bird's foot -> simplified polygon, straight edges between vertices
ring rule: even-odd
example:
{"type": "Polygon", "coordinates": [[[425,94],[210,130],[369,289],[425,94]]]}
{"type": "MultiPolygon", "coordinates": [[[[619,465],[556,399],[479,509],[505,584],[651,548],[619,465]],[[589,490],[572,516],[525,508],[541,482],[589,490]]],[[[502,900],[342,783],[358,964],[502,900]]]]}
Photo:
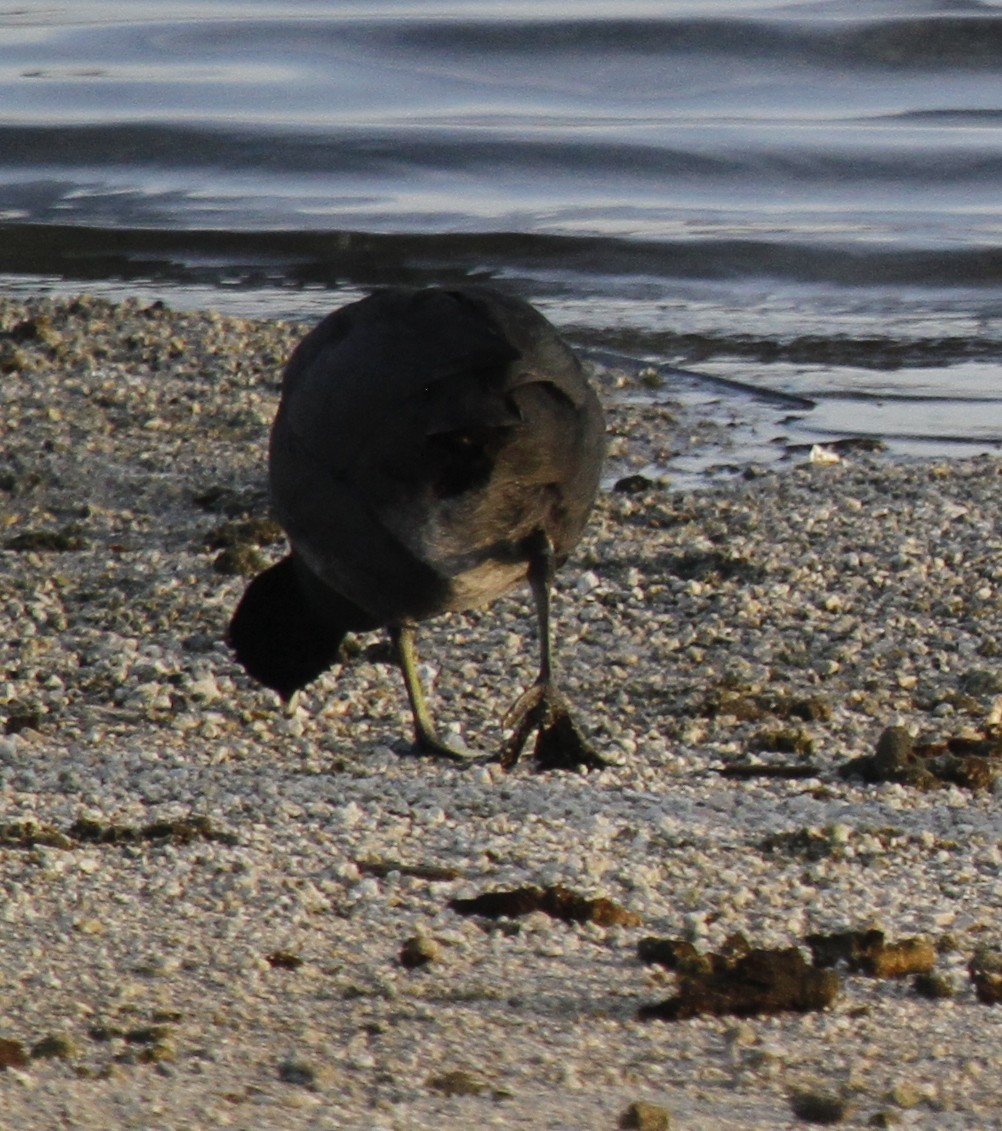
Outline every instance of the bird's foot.
{"type": "Polygon", "coordinates": [[[534,753],[536,768],[540,770],[602,769],[612,764],[596,752],[584,736],[573,718],[567,700],[552,684],[541,682],[533,685],[522,694],[505,717],[504,726],[513,728],[512,736],[503,744],[498,760],[504,769],[509,769],[516,764],[531,733],[537,731],[534,753]]]}
{"type": "Polygon", "coordinates": [[[419,757],[443,759],[461,765],[472,765],[475,759],[473,754],[456,749],[437,737],[434,733],[420,733],[415,736],[414,742],[404,749],[403,753],[419,757]]]}

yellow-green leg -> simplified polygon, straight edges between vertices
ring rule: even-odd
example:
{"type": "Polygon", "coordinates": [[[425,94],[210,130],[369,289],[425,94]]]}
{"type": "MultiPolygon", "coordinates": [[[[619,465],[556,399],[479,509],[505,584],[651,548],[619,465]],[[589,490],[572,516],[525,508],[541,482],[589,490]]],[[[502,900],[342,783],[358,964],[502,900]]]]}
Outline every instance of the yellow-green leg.
{"type": "Polygon", "coordinates": [[[391,626],[389,630],[397,660],[401,670],[413,718],[415,737],[415,747],[418,753],[465,763],[470,761],[469,756],[453,749],[437,737],[417,670],[417,656],[415,643],[416,627],[412,622],[391,626]]]}

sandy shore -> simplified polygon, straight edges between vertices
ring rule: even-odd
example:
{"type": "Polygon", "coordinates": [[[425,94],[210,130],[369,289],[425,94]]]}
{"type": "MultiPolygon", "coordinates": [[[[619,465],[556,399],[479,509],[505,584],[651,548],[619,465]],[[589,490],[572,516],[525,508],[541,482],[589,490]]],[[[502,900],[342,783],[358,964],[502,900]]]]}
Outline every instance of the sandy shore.
{"type": "MultiPolygon", "coordinates": [[[[1002,1112],[1002,1011],[978,1000],[967,969],[1002,952],[1002,825],[993,781],[1002,686],[1002,561],[998,517],[1002,461],[892,464],[862,458],[793,467],[699,493],[652,487],[603,494],[584,544],[563,572],[557,602],[564,683],[594,741],[619,766],[592,776],[452,768],[398,755],[409,722],[402,688],[377,635],[357,639],[353,660],[314,685],[290,719],[233,664],[220,638],[249,566],[281,552],[264,517],[264,452],[281,363],[302,328],[84,300],[25,304],[0,298],[0,826],[0,1124],[8,1131],[48,1128],[613,1128],[636,1101],[670,1112],[673,1127],[770,1129],[803,1126],[802,1093],[831,1102],[845,1127],[988,1128],[1002,1112]],[[644,937],[686,938],[701,951],[721,951],[740,932],[753,947],[803,947],[808,934],[868,928],[933,944],[937,987],[839,970],[840,993],[825,1011],[639,1022],[636,1010],[674,994],[678,976],[637,956],[644,937]],[[979,774],[920,785],[842,777],[847,761],[870,754],[892,724],[926,743],[981,741],[979,774]],[[449,900],[528,885],[559,885],[627,911],[620,924],[565,923],[543,912],[500,920],[456,914],[449,900]],[[719,771],[766,764],[786,767],[780,778],[719,771]],[[431,961],[412,970],[400,954],[410,938],[431,961]]],[[[532,618],[523,594],[480,613],[435,621],[418,637],[439,718],[476,751],[497,748],[502,713],[534,673],[532,618]]],[[[622,403],[625,377],[600,389],[610,409],[614,475],[625,475],[672,450],[670,407],[640,418],[622,403]]]]}

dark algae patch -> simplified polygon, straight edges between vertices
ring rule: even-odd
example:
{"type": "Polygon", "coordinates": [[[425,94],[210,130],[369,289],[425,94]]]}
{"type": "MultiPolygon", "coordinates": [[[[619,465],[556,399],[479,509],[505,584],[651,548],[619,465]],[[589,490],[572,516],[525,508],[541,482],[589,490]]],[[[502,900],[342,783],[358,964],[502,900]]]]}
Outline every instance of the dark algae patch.
{"type": "Polygon", "coordinates": [[[98,821],[88,818],[79,818],[64,830],[30,821],[10,822],[0,826],[0,847],[29,849],[37,846],[70,849],[91,845],[107,845],[112,846],[148,844],[153,846],[164,844],[186,845],[198,841],[212,841],[231,845],[237,843],[236,835],[216,830],[208,818],[199,816],[185,819],[156,821],[142,826],[130,826],[98,821]]]}
{"type": "Polygon", "coordinates": [[[383,878],[395,873],[405,876],[430,882],[448,882],[459,878],[462,872],[450,866],[427,864],[409,864],[394,860],[381,860],[369,859],[356,861],[359,872],[365,875],[383,878]]]}
{"type": "Polygon", "coordinates": [[[640,918],[605,897],[591,898],[585,897],[556,884],[546,888],[529,886],[517,889],[489,892],[470,899],[452,899],[448,905],[451,909],[462,915],[477,915],[492,918],[524,916],[538,911],[565,922],[592,923],[602,926],[623,925],[639,925],[640,918]]]}
{"type": "Polygon", "coordinates": [[[69,828],[69,835],[81,843],[89,843],[114,845],[152,843],[189,844],[196,841],[210,841],[232,844],[236,843],[235,835],[217,831],[207,817],[193,817],[184,819],[158,821],[142,826],[129,826],[78,818],[69,828]]]}
{"type": "Polygon", "coordinates": [[[19,552],[30,552],[53,553],[76,552],[86,549],[89,544],[79,524],[70,524],[55,530],[28,530],[8,538],[4,543],[5,548],[19,552]]]}
{"type": "Polygon", "coordinates": [[[721,776],[743,780],[748,780],[757,778],[779,780],[803,780],[818,777],[820,772],[817,767],[809,763],[802,764],[790,763],[765,763],[759,764],[739,762],[722,766],[717,771],[721,776]]]}
{"type": "Polygon", "coordinates": [[[884,729],[873,754],[852,759],[842,765],[840,772],[844,778],[859,778],[868,784],[895,783],[926,790],[952,785],[973,790],[987,790],[992,788],[1002,767],[1002,739],[990,734],[950,737],[941,741],[916,744],[906,729],[898,725],[884,729]]]}
{"type": "Polygon", "coordinates": [[[640,1020],[680,1021],[703,1015],[747,1017],[788,1012],[807,1012],[825,1009],[835,1001],[840,989],[840,978],[832,970],[821,970],[806,962],[798,947],[771,949],[754,949],[732,956],[715,954],[707,955],[706,969],[688,963],[679,971],[678,994],[662,1002],[641,1007],[637,1014],[640,1020]]]}

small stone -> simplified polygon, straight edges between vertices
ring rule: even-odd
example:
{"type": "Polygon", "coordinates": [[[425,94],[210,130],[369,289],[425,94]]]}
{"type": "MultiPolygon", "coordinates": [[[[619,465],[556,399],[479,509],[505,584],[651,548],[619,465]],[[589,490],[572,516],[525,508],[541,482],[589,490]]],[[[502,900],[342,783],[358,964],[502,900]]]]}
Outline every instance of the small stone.
{"type": "Polygon", "coordinates": [[[910,733],[902,726],[892,726],[885,729],[880,736],[874,756],[874,770],[885,775],[892,775],[906,768],[911,761],[914,743],[910,733]]]}
{"type": "Polygon", "coordinates": [[[636,494],[641,493],[651,488],[654,484],[653,480],[641,474],[632,474],[620,478],[614,483],[613,488],[614,491],[626,494],[636,494]]]}
{"type": "Polygon", "coordinates": [[[80,934],[97,936],[104,934],[106,928],[104,921],[95,917],[87,917],[75,921],[73,925],[75,930],[80,934]]]}
{"type": "Polygon", "coordinates": [[[315,1089],[318,1085],[318,1072],[314,1067],[300,1060],[290,1059],[279,1064],[278,1071],[279,1078],[282,1082],[311,1089],[315,1089]]]}
{"type": "Polygon", "coordinates": [[[425,966],[439,958],[441,951],[439,944],[435,940],[420,936],[414,936],[404,941],[400,953],[400,963],[407,969],[415,969],[425,966]]]}
{"type": "Polygon", "coordinates": [[[601,585],[601,580],[599,576],[592,571],[585,571],[579,575],[575,582],[575,589],[580,595],[585,595],[593,591],[601,585]]]}
{"type": "Polygon", "coordinates": [[[922,1096],[918,1087],[908,1081],[899,1081],[892,1086],[888,1098],[897,1106],[904,1109],[910,1109],[915,1107],[921,1102],[922,1096]]]}
{"type": "Polygon", "coordinates": [[[625,1131],[670,1131],[670,1115],[666,1109],[657,1105],[642,1101],[635,1101],[628,1106],[621,1116],[619,1122],[619,1127],[625,1131]]]}
{"type": "Polygon", "coordinates": [[[808,1091],[797,1091],[790,1098],[791,1108],[799,1120],[820,1125],[832,1125],[845,1121],[850,1111],[850,1104],[846,1098],[832,1093],[808,1091]]]}

